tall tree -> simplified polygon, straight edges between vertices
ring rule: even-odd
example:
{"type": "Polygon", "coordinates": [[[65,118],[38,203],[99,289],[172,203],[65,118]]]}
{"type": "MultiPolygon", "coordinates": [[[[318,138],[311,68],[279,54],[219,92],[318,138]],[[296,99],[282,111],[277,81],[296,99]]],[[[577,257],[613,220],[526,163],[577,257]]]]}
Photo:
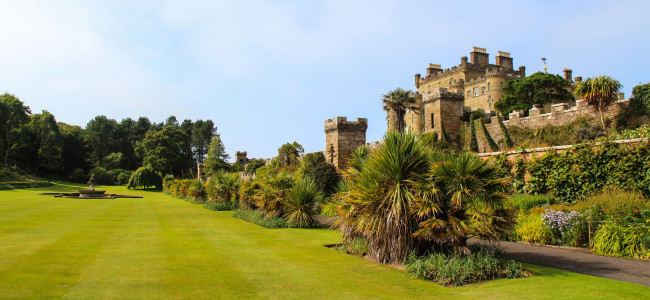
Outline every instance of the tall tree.
{"type": "Polygon", "coordinates": [[[382,95],[382,101],[383,109],[388,112],[393,111],[396,117],[397,127],[398,131],[403,132],[406,126],[404,118],[407,109],[417,110],[416,102],[415,98],[411,97],[411,90],[404,90],[399,87],[391,91],[386,94],[382,95]]]}
{"type": "Polygon", "coordinates": [[[228,168],[227,160],[229,159],[229,155],[226,152],[225,147],[223,143],[219,134],[215,134],[212,138],[208,148],[208,153],[207,158],[205,161],[205,167],[208,172],[215,174],[217,171],[228,168]]]}
{"type": "Polygon", "coordinates": [[[603,128],[606,129],[605,124],[603,109],[615,101],[617,94],[623,86],[616,80],[608,76],[602,75],[596,78],[589,78],[577,84],[574,93],[578,98],[582,98],[591,106],[595,108],[599,111],[603,128]]]}
{"type": "Polygon", "coordinates": [[[88,159],[89,154],[84,139],[83,129],[79,126],[75,126],[59,122],[58,125],[61,136],[62,144],[62,158],[64,171],[67,173],[71,173],[77,169],[81,169],[85,172],[89,170],[88,159]]]}
{"type": "Polygon", "coordinates": [[[294,165],[298,163],[298,158],[304,151],[303,146],[295,141],[292,143],[286,143],[281,146],[278,150],[278,156],[282,165],[294,165]]]}
{"type": "Polygon", "coordinates": [[[29,115],[31,112],[29,106],[25,106],[23,102],[12,94],[5,93],[0,96],[0,128],[1,138],[0,142],[2,143],[4,158],[3,162],[5,167],[7,166],[7,161],[10,153],[15,146],[16,138],[19,134],[22,128],[29,120],[29,115]]]}
{"type": "Polygon", "coordinates": [[[59,128],[54,116],[44,109],[41,114],[35,114],[30,116],[29,130],[35,139],[34,145],[37,150],[36,156],[35,173],[38,174],[41,167],[49,171],[54,172],[60,171],[62,167],[62,142],[59,128]]]}
{"type": "Polygon", "coordinates": [[[216,131],[216,128],[211,120],[197,120],[194,124],[192,132],[192,142],[194,146],[195,152],[195,156],[198,163],[203,163],[204,158],[208,151],[208,146],[210,143],[212,138],[216,131]]]}
{"type": "Polygon", "coordinates": [[[645,84],[640,84],[634,87],[632,91],[632,96],[630,99],[630,105],[634,113],[639,114],[643,114],[650,115],[650,82],[645,84]]]}
{"type": "Polygon", "coordinates": [[[162,173],[170,173],[178,176],[183,170],[183,158],[181,154],[181,146],[186,136],[179,128],[172,126],[166,126],[161,130],[153,130],[148,132],[142,142],[138,143],[135,150],[137,155],[142,158],[144,166],[151,165],[155,171],[162,173]]]}
{"type": "Polygon", "coordinates": [[[91,149],[91,158],[93,163],[99,163],[107,155],[113,152],[118,152],[115,148],[115,137],[118,124],[116,120],[107,118],[105,115],[100,115],[89,121],[84,132],[86,141],[91,149]]]}
{"type": "Polygon", "coordinates": [[[194,149],[192,141],[193,135],[194,123],[190,119],[186,119],[180,124],[180,129],[185,135],[181,148],[181,152],[183,157],[184,169],[187,170],[191,168],[193,169],[196,165],[196,161],[194,158],[194,149]]]}
{"type": "Polygon", "coordinates": [[[541,72],[537,72],[530,76],[520,79],[511,80],[506,83],[503,88],[503,98],[499,101],[495,103],[495,108],[502,113],[506,115],[515,110],[521,110],[526,111],[531,109],[535,105],[541,106],[548,103],[557,103],[570,101],[574,99],[572,95],[568,90],[570,86],[570,82],[558,75],[549,74],[541,72]]]}

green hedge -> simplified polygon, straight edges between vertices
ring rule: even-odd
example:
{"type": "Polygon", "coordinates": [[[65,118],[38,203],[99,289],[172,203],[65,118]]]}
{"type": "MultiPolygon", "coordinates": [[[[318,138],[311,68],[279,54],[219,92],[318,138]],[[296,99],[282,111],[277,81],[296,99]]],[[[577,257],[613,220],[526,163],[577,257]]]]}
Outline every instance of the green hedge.
{"type": "Polygon", "coordinates": [[[47,187],[52,185],[52,183],[44,181],[31,181],[29,182],[4,182],[0,183],[0,190],[20,189],[29,188],[34,188],[47,187]]]}

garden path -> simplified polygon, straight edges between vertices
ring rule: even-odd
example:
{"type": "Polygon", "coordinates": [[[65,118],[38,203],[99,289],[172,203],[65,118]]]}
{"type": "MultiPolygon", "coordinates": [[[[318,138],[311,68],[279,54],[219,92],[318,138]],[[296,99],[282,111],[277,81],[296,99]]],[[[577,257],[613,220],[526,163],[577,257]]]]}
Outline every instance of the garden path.
{"type": "MultiPolygon", "coordinates": [[[[646,286],[650,286],[650,261],[644,260],[629,259],[614,257],[602,256],[578,250],[513,242],[507,242],[501,241],[500,246],[504,252],[501,257],[521,262],[565,270],[578,273],[611,279],[641,284],[646,286]]],[[[479,242],[481,241],[473,239],[469,242],[479,242]]]]}

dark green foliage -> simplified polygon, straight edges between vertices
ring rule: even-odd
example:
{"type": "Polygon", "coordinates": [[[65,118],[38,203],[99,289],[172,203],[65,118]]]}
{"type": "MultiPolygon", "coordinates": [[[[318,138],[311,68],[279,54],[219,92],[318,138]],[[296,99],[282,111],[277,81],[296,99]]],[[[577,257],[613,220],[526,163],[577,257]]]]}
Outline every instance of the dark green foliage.
{"type": "Polygon", "coordinates": [[[250,175],[251,174],[255,174],[257,169],[265,165],[266,163],[267,162],[263,159],[257,159],[249,161],[245,168],[245,173],[250,175]]]}
{"type": "Polygon", "coordinates": [[[121,185],[126,185],[131,177],[132,171],[128,170],[118,169],[114,170],[109,171],[114,175],[115,181],[116,184],[121,185]]]}
{"type": "Polygon", "coordinates": [[[108,171],[103,168],[99,167],[94,167],[88,174],[89,178],[91,174],[94,174],[94,179],[97,184],[106,185],[113,185],[114,183],[114,179],[108,171]]]}
{"type": "Polygon", "coordinates": [[[204,208],[215,211],[228,211],[237,209],[238,205],[234,202],[230,203],[218,202],[212,201],[208,201],[203,204],[204,208]]]}
{"type": "Polygon", "coordinates": [[[286,213],[284,217],[287,222],[297,224],[297,227],[304,228],[316,227],[317,223],[314,217],[317,213],[316,208],[318,204],[323,203],[324,198],[319,189],[311,179],[307,178],[303,178],[294,182],[293,187],[286,201],[286,213]]]}
{"type": "Polygon", "coordinates": [[[566,88],[570,86],[570,82],[558,75],[549,74],[538,72],[527,77],[508,81],[503,87],[504,97],[495,103],[495,108],[506,116],[514,110],[522,111],[528,111],[535,105],[542,106],[548,103],[553,103],[568,102],[574,100],[573,96],[566,88]]]}
{"type": "Polygon", "coordinates": [[[177,128],[171,126],[167,126],[160,130],[154,130],[148,131],[142,142],[138,143],[135,149],[137,156],[143,159],[143,164],[152,167],[156,172],[165,173],[180,174],[183,169],[183,156],[181,152],[181,147],[187,135],[177,128]]]}
{"type": "Polygon", "coordinates": [[[475,124],[473,115],[471,115],[469,121],[470,133],[469,150],[473,152],[478,152],[479,150],[476,134],[475,124]]]}
{"type": "Polygon", "coordinates": [[[605,132],[600,125],[591,125],[591,126],[584,128],[580,128],[575,131],[574,143],[597,140],[595,139],[599,138],[607,136],[605,132]]]}
{"type": "Polygon", "coordinates": [[[295,141],[292,143],[286,143],[281,146],[278,150],[278,155],[280,165],[298,165],[298,158],[304,151],[303,146],[295,141]]]}
{"type": "Polygon", "coordinates": [[[291,228],[296,227],[296,224],[288,223],[284,218],[274,216],[270,216],[265,213],[264,212],[250,209],[243,209],[239,208],[241,209],[236,209],[232,215],[232,217],[241,219],[258,225],[269,229],[282,228],[291,228]]]}
{"type": "Polygon", "coordinates": [[[506,128],[500,115],[497,115],[498,123],[504,138],[503,141],[505,147],[503,148],[507,149],[511,149],[514,145],[507,128],[506,128]]]}
{"type": "Polygon", "coordinates": [[[207,159],[205,161],[205,166],[206,172],[210,174],[214,174],[222,170],[227,171],[230,167],[226,161],[229,159],[229,155],[226,152],[225,147],[223,143],[219,134],[213,136],[211,141],[208,147],[207,155],[207,159]]]}
{"type": "Polygon", "coordinates": [[[11,94],[5,93],[0,96],[0,145],[2,146],[3,164],[6,168],[8,165],[8,161],[10,154],[12,154],[19,140],[18,138],[21,134],[21,129],[29,120],[30,108],[27,106],[19,99],[11,94]]]}
{"type": "Polygon", "coordinates": [[[633,146],[609,143],[605,143],[595,148],[585,144],[575,145],[571,150],[558,154],[550,152],[539,158],[529,161],[528,168],[530,175],[526,188],[530,193],[545,193],[551,190],[560,201],[573,202],[605,187],[617,187],[624,190],[639,190],[650,196],[649,176],[650,172],[650,144],[644,143],[633,146]]]}
{"type": "Polygon", "coordinates": [[[530,273],[522,268],[520,264],[510,260],[503,262],[495,257],[495,250],[485,247],[473,250],[471,255],[461,256],[451,254],[437,253],[422,257],[415,256],[414,254],[409,255],[406,264],[407,271],[417,277],[432,280],[444,286],[460,286],[482,281],[503,278],[517,278],[530,276],[530,273]]]}
{"type": "Polygon", "coordinates": [[[52,183],[45,181],[31,181],[13,182],[9,181],[11,182],[4,182],[0,183],[0,190],[22,189],[31,188],[36,188],[52,186],[52,183]]]}
{"type": "Polygon", "coordinates": [[[499,147],[496,143],[491,136],[484,123],[482,120],[479,120],[483,134],[491,150],[495,152],[498,151],[499,151],[499,147]]]}
{"type": "Polygon", "coordinates": [[[81,169],[78,168],[71,172],[67,179],[72,182],[77,183],[85,183],[89,180],[89,176],[81,169]]]}
{"type": "Polygon", "coordinates": [[[119,169],[121,165],[124,155],[120,152],[113,152],[103,158],[100,163],[100,166],[108,170],[119,169]]]}
{"type": "Polygon", "coordinates": [[[157,189],[162,188],[162,179],[158,173],[150,166],[145,166],[137,169],[131,176],[126,187],[130,189],[140,188],[144,188],[144,189],[153,187],[157,189]]]}
{"type": "Polygon", "coordinates": [[[645,84],[641,84],[634,87],[632,91],[632,96],[629,103],[630,107],[629,106],[631,113],[642,115],[640,114],[650,115],[650,82],[645,84]]]}
{"type": "Polygon", "coordinates": [[[314,181],[315,186],[323,193],[328,196],[333,193],[340,179],[340,177],[335,167],[327,162],[325,157],[322,152],[318,152],[314,153],[309,153],[304,156],[298,171],[299,174],[314,181]]]}

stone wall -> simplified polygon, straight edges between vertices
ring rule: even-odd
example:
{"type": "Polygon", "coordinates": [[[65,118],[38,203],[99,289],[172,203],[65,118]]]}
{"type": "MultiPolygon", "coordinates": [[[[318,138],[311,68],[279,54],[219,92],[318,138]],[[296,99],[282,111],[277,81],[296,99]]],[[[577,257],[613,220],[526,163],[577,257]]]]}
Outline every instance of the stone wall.
{"type": "Polygon", "coordinates": [[[365,144],[366,139],[367,119],[363,118],[357,118],[356,121],[347,121],[347,117],[334,117],[336,118],[325,120],[325,127],[326,139],[325,156],[327,161],[339,169],[347,168],[347,164],[353,152],[360,146],[365,144]]]}
{"type": "MultiPolygon", "coordinates": [[[[556,126],[567,124],[577,119],[578,117],[585,116],[598,122],[600,118],[598,110],[586,104],[585,100],[576,100],[576,105],[572,107],[565,103],[551,105],[551,112],[547,113],[542,113],[542,109],[538,108],[534,108],[529,111],[529,116],[524,117],[524,111],[518,111],[510,113],[509,120],[504,120],[505,127],[516,126],[523,128],[541,128],[549,125],[556,126]]],[[[629,101],[629,98],[615,102],[604,110],[604,114],[606,118],[611,118],[620,114],[629,101]]],[[[498,116],[493,116],[490,123],[486,125],[488,131],[495,142],[498,142],[503,139],[503,135],[498,123],[498,116]]],[[[488,152],[490,151],[485,142],[480,128],[477,128],[477,133],[479,145],[479,152],[488,152]]],[[[469,125],[465,123],[466,128],[469,125]]]]}

